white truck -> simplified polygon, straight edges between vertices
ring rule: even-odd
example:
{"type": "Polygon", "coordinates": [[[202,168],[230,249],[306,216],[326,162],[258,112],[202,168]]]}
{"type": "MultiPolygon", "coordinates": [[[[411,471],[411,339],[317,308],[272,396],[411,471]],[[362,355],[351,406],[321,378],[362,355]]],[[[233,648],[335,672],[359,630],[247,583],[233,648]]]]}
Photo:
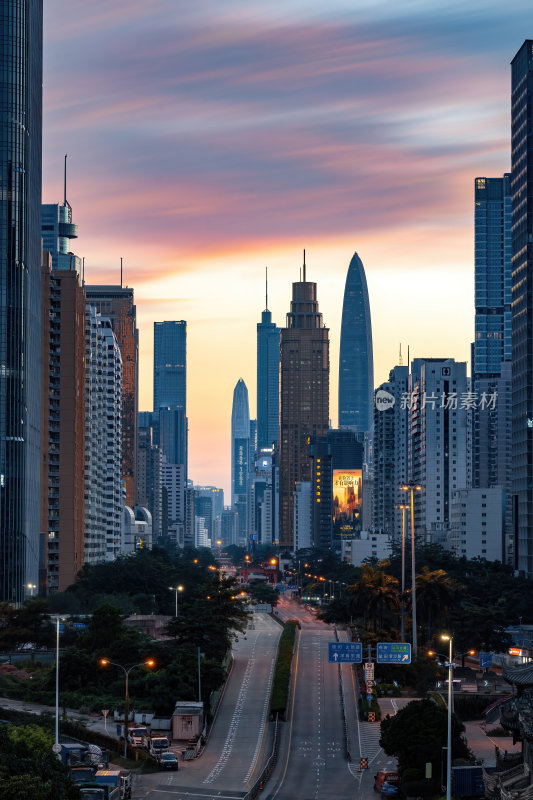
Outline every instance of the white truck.
{"type": "Polygon", "coordinates": [[[158,760],[161,757],[162,753],[168,752],[170,748],[170,743],[167,737],[163,736],[152,736],[149,741],[149,748],[148,746],[149,753],[152,757],[158,760]]]}

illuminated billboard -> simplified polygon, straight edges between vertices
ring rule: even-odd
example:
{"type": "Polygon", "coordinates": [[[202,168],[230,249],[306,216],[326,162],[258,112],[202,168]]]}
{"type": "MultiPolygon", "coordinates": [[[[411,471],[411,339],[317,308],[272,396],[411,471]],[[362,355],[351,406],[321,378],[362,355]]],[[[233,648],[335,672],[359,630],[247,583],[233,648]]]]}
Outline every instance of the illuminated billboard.
{"type": "Polygon", "coordinates": [[[352,538],[355,531],[361,529],[362,499],[362,469],[357,469],[333,470],[333,522],[334,534],[336,538],[352,538]]]}

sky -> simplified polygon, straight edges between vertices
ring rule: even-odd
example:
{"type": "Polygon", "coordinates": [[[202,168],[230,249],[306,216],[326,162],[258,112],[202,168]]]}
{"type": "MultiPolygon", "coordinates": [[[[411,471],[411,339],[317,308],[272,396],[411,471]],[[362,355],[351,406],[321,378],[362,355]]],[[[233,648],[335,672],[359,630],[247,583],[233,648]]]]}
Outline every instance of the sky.
{"type": "Polygon", "coordinates": [[[68,197],[80,234],[72,249],[84,258],[87,283],[120,283],[120,257],[124,259],[124,284],[134,287],[140,338],[140,411],[153,409],[153,321],[186,319],[188,328],[189,476],[198,484],[223,486],[229,504],[230,426],[233,388],[240,377],[248,385],[252,417],[256,407],[256,325],[265,306],[265,266],[269,272],[268,304],[275,322],[283,327],[306,248],[307,279],[317,282],[318,300],[331,339],[330,416],[336,426],[339,340],[344,285],[350,259],[356,251],[365,265],[371,306],[376,386],[383,381],[409,344],[411,357],[444,356],[468,361],[473,332],[473,189],[476,176],[499,176],[510,169],[510,60],[533,29],[530,0],[447,2],[412,0],[321,0],[194,0],[92,0],[88,4],[49,0],[45,3],[44,70],[43,203],[63,202],[63,154],[68,153],[68,197]]]}

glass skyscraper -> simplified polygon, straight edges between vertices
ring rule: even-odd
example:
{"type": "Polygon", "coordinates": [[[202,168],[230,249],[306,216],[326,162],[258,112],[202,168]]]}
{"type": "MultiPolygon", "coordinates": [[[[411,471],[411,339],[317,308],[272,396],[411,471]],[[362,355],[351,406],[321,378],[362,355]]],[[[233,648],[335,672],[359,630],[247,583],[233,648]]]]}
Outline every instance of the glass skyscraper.
{"type": "Polygon", "coordinates": [[[270,310],[266,309],[262,313],[261,322],[257,324],[257,449],[268,448],[272,447],[273,443],[278,441],[279,433],[279,373],[280,351],[280,330],[272,321],[272,316],[270,310]]]}
{"type": "Polygon", "coordinates": [[[179,409],[186,410],[186,344],[187,328],[186,321],[174,321],[154,322],[154,412],[158,412],[160,406],[174,410],[179,409]]]}
{"type": "Polygon", "coordinates": [[[250,424],[248,391],[244,381],[240,378],[234,389],[233,398],[231,428],[231,485],[232,505],[238,514],[237,526],[238,532],[238,544],[246,544],[247,536],[248,504],[248,484],[250,464],[250,424]]]}
{"type": "Polygon", "coordinates": [[[517,551],[517,569],[529,578],[533,577],[533,325],[533,188],[531,178],[533,171],[533,150],[530,144],[533,137],[533,120],[530,110],[533,87],[533,40],[526,40],[512,60],[512,101],[511,116],[512,138],[511,161],[512,231],[512,443],[514,520],[517,551]]]}
{"type": "Polygon", "coordinates": [[[42,0],[3,0],[0,6],[0,39],[2,51],[0,74],[0,417],[0,600],[19,602],[24,599],[26,583],[37,584],[39,560],[40,434],[40,397],[41,375],[40,313],[41,249],[40,243],[42,104],[42,0]]]}
{"type": "Polygon", "coordinates": [[[511,390],[511,357],[512,353],[511,314],[511,175],[507,173],[498,178],[479,177],[475,179],[475,339],[472,350],[473,389],[478,399],[496,394],[497,404],[490,413],[477,407],[472,413],[473,431],[472,483],[473,488],[502,487],[505,493],[505,559],[513,560],[512,524],[511,390]]]}
{"type": "Polygon", "coordinates": [[[372,430],[373,412],[373,354],[370,309],[367,285],[363,264],[356,252],[350,263],[346,280],[342,315],[339,372],[339,391],[338,395],[339,411],[338,423],[340,428],[347,427],[357,432],[368,432],[372,430]]]}

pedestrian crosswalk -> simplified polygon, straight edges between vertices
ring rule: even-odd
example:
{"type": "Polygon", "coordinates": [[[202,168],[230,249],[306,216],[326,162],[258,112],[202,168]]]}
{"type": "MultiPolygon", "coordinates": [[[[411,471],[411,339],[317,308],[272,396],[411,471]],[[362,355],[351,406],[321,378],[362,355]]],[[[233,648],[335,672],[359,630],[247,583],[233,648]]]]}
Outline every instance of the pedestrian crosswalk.
{"type": "Polygon", "coordinates": [[[379,743],[381,733],[379,722],[373,723],[362,721],[359,723],[360,729],[360,751],[361,757],[366,757],[370,761],[378,754],[381,749],[379,743]]]}

